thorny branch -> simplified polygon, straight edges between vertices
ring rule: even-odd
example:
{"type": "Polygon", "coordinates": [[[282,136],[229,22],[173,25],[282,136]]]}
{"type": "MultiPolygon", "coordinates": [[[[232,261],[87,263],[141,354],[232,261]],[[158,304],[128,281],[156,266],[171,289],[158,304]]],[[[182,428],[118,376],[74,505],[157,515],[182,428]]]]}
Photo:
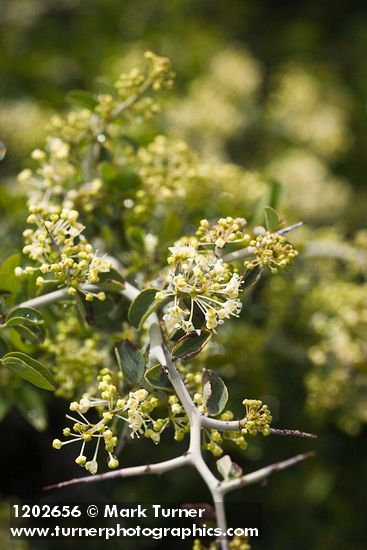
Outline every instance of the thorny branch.
{"type": "MultiPolygon", "coordinates": [[[[163,367],[188,417],[190,424],[190,442],[188,451],[183,455],[156,464],[124,468],[118,470],[97,475],[73,479],[45,487],[45,489],[60,488],[75,484],[84,483],[149,474],[160,474],[187,465],[193,466],[200,474],[211,493],[215,506],[218,526],[224,533],[226,529],[226,520],[224,504],[224,495],[231,490],[247,485],[265,480],[274,473],[292,466],[301,461],[314,455],[313,451],[297,455],[289,459],[276,463],[240,477],[224,481],[220,481],[210,470],[203,457],[201,446],[201,433],[203,428],[213,428],[219,431],[232,430],[241,430],[246,419],[228,422],[208,417],[200,413],[194,403],[178,371],[165,344],[157,315],[153,312],[146,321],[148,327],[150,339],[150,361],[159,362],[163,367]]],[[[15,307],[42,307],[67,297],[67,289],[61,289],[29,300],[15,307]]],[[[308,438],[314,438],[318,436],[297,430],[281,429],[271,429],[270,433],[274,435],[293,436],[308,438]]],[[[139,290],[127,282],[121,293],[131,301],[139,294],[139,290]]],[[[222,550],[228,550],[228,540],[221,540],[222,550]]],[[[300,223],[282,230],[282,234],[300,226],[300,223]]],[[[85,289],[91,291],[95,291],[99,288],[89,284],[85,289]]]]}

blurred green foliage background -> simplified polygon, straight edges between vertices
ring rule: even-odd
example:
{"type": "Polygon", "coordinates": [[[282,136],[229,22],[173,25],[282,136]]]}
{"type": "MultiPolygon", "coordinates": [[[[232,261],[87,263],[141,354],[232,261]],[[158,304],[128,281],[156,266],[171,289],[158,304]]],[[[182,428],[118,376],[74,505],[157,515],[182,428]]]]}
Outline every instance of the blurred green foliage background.
{"type": "MultiPolygon", "coordinates": [[[[303,252],[291,273],[267,279],[249,297],[240,320],[221,330],[217,338],[221,352],[209,359],[227,381],[234,410],[244,394],[267,401],[274,414],[274,427],[296,428],[321,434],[318,442],[270,438],[252,443],[239,459],[246,471],[314,447],[318,457],[272,479],[266,487],[253,487],[235,496],[240,500],[264,502],[264,524],[269,524],[270,536],[265,540],[253,543],[253,548],[336,550],[365,548],[367,380],[367,300],[366,289],[367,247],[366,217],[367,125],[366,117],[367,63],[367,7],[364,1],[307,2],[302,3],[262,0],[230,0],[224,3],[207,0],[133,0],[0,0],[0,138],[8,151],[0,166],[0,258],[20,250],[24,225],[25,200],[19,186],[14,184],[16,173],[29,164],[29,152],[43,143],[46,122],[52,112],[66,110],[65,95],[72,89],[99,89],[150,49],[171,58],[177,77],[174,91],[164,96],[161,116],[153,123],[136,131],[144,144],[158,132],[186,140],[203,158],[235,163],[251,171],[250,194],[274,178],[283,185],[278,211],[291,223],[301,219],[307,223],[292,239],[303,252]]],[[[10,497],[30,498],[45,484],[75,476],[73,461],[52,452],[49,443],[62,422],[66,403],[48,396],[49,425],[46,431],[37,432],[13,409],[0,424],[0,436],[8,440],[7,446],[1,446],[1,492],[5,503],[10,497]]],[[[161,489],[161,480],[140,479],[71,490],[66,498],[150,499],[161,489]]],[[[163,478],[168,497],[190,500],[206,497],[196,480],[180,472],[163,478]]],[[[236,173],[231,173],[226,191],[233,196],[238,212],[228,212],[224,195],[214,207],[204,206],[193,218],[216,214],[248,215],[242,211],[242,196],[236,196],[236,173]]],[[[126,451],[126,466],[144,462],[147,454],[154,460],[176,451],[139,442],[126,451]]]]}

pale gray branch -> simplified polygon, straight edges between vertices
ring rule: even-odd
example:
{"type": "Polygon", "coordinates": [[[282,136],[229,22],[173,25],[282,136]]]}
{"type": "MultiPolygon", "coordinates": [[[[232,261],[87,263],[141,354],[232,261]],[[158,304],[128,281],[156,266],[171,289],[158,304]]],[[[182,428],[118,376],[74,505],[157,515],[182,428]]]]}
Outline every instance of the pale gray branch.
{"type": "Polygon", "coordinates": [[[285,228],[281,229],[280,230],[276,232],[278,235],[283,235],[288,233],[304,225],[304,222],[302,221],[299,222],[285,228]]]}
{"type": "Polygon", "coordinates": [[[187,454],[168,460],[153,464],[120,469],[92,476],[91,475],[83,477],[77,478],[44,487],[44,490],[57,489],[72,485],[89,483],[97,481],[101,481],[118,478],[124,478],[152,474],[162,474],[165,472],[190,464],[190,458],[188,452],[187,454]]]}
{"type": "Polygon", "coordinates": [[[282,470],[290,467],[302,461],[315,455],[315,451],[310,451],[310,452],[299,454],[289,459],[270,465],[248,474],[237,478],[222,482],[218,490],[225,494],[230,491],[234,490],[238,488],[265,480],[275,473],[282,470]]]}
{"type": "Polygon", "coordinates": [[[249,247],[239,249],[239,250],[227,254],[223,256],[223,261],[226,262],[232,262],[250,256],[254,254],[255,248],[250,246],[247,246],[249,247]]]}
{"type": "Polygon", "coordinates": [[[225,421],[217,419],[202,415],[201,419],[201,423],[202,427],[210,429],[215,429],[221,432],[226,431],[238,431],[242,429],[241,420],[229,421],[225,421]]]}

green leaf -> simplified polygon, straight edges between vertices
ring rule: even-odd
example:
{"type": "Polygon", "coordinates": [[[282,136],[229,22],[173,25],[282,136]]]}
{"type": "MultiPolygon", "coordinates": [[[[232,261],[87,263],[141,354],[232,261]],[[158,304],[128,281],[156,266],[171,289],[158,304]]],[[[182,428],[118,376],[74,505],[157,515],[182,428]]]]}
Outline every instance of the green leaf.
{"type": "Polygon", "coordinates": [[[94,96],[94,95],[86,91],[82,90],[75,90],[68,93],[66,97],[67,101],[71,104],[82,108],[86,108],[93,111],[98,104],[98,102],[94,96]]]}
{"type": "Polygon", "coordinates": [[[275,209],[278,207],[280,199],[282,192],[282,184],[276,180],[272,180],[268,182],[269,186],[267,190],[261,198],[257,202],[252,220],[252,225],[262,225],[264,222],[264,209],[267,205],[275,209]]]}
{"type": "Polygon", "coordinates": [[[92,326],[96,329],[100,330],[104,333],[118,333],[122,330],[122,325],[127,319],[127,314],[130,302],[126,297],[119,293],[113,292],[106,295],[106,300],[102,301],[96,300],[92,302],[86,302],[83,298],[83,309],[79,317],[81,325],[82,327],[86,323],[92,326]]]}
{"type": "Polygon", "coordinates": [[[44,321],[41,313],[35,309],[26,307],[18,307],[9,313],[6,319],[5,326],[10,327],[14,327],[25,340],[30,342],[31,344],[37,341],[42,342],[45,338],[45,332],[42,326],[44,321]]]}
{"type": "Polygon", "coordinates": [[[145,372],[145,379],[149,384],[155,388],[163,390],[171,390],[172,388],[171,384],[168,378],[161,365],[157,364],[145,372]]]}
{"type": "Polygon", "coordinates": [[[264,209],[265,226],[267,230],[272,232],[276,230],[278,228],[279,224],[279,218],[277,213],[272,207],[268,206],[267,205],[264,209]]]}
{"type": "Polygon", "coordinates": [[[47,425],[47,411],[43,400],[40,394],[33,386],[23,384],[16,392],[16,406],[24,418],[37,430],[42,431],[46,429],[47,425]]]}
{"type": "Polygon", "coordinates": [[[20,254],[15,254],[10,256],[4,260],[0,267],[0,292],[10,293],[14,293],[18,287],[18,280],[15,275],[14,271],[16,267],[20,265],[21,259],[20,254]]]}
{"type": "Polygon", "coordinates": [[[150,314],[154,312],[161,303],[162,302],[156,301],[154,299],[158,289],[151,288],[147,288],[140,292],[138,296],[132,302],[129,308],[128,314],[128,318],[132,325],[138,328],[141,327],[150,314]]]}
{"type": "Polygon", "coordinates": [[[144,375],[145,369],[145,363],[144,358],[140,350],[137,349],[130,341],[126,339],[117,343],[115,350],[117,359],[120,367],[129,383],[135,385],[140,383],[144,375]]]}
{"type": "Polygon", "coordinates": [[[10,256],[5,259],[2,263],[0,269],[1,271],[10,273],[14,275],[14,271],[16,267],[20,265],[21,261],[21,255],[18,253],[10,256]]]}
{"type": "Polygon", "coordinates": [[[223,381],[215,372],[209,369],[208,370],[204,369],[202,375],[203,397],[203,402],[207,409],[210,415],[217,415],[222,412],[226,405],[228,398],[228,391],[223,381]]]}
{"type": "Polygon", "coordinates": [[[174,329],[174,330],[170,335],[170,340],[177,342],[186,334],[181,328],[177,328],[179,329],[174,329]]]}
{"type": "Polygon", "coordinates": [[[268,197],[268,201],[267,201],[270,206],[275,209],[278,207],[280,199],[282,192],[282,185],[279,181],[275,180],[271,180],[270,183],[269,193],[268,197]]]}
{"type": "Polygon", "coordinates": [[[8,315],[6,319],[6,324],[8,325],[24,324],[25,321],[27,325],[28,324],[43,324],[44,322],[42,314],[37,310],[33,308],[27,308],[19,307],[21,308],[16,308],[11,311],[8,315]]]}
{"type": "Polygon", "coordinates": [[[34,385],[44,389],[51,390],[55,390],[55,382],[52,374],[42,363],[21,352],[10,352],[3,357],[1,361],[2,365],[10,369],[21,377],[34,385]]]}
{"type": "Polygon", "coordinates": [[[182,337],[177,343],[172,352],[172,360],[176,362],[179,358],[187,362],[199,354],[210,339],[211,335],[210,331],[205,329],[198,332],[194,331],[182,337]]]}
{"type": "Polygon", "coordinates": [[[34,324],[27,324],[23,319],[15,318],[10,321],[9,325],[7,322],[6,326],[13,328],[19,333],[25,343],[31,345],[39,342],[43,342],[45,338],[45,331],[42,326],[34,324]]]}
{"type": "MultiPolygon", "coordinates": [[[[15,350],[27,353],[29,352],[29,343],[27,344],[22,338],[19,332],[16,331],[14,327],[10,327],[12,328],[8,331],[7,338],[6,342],[7,342],[9,349],[5,352],[7,353],[12,350],[15,350]]],[[[0,362],[0,369],[1,367],[1,360],[0,362]]]]}

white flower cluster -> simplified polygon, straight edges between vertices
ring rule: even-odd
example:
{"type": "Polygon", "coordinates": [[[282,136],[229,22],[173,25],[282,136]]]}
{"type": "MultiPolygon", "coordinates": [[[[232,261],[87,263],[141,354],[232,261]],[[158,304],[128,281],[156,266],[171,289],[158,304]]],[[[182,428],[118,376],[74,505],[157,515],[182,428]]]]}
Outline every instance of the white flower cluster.
{"type": "MultiPolygon", "coordinates": [[[[17,267],[15,273],[18,277],[24,273],[31,274],[38,270],[44,275],[52,273],[55,281],[68,286],[68,293],[73,296],[79,289],[86,294],[86,299],[91,301],[95,295],[99,300],[104,300],[105,296],[103,292],[96,294],[84,291],[80,285],[98,283],[100,274],[109,271],[111,267],[110,263],[103,258],[98,257],[91,246],[83,235],[84,226],[78,222],[78,211],[49,205],[45,206],[31,205],[29,209],[31,213],[27,220],[29,224],[36,225],[35,229],[26,229],[23,234],[26,242],[22,252],[27,255],[34,261],[42,265],[36,268],[29,266],[24,269],[17,267]]],[[[40,275],[37,279],[37,286],[43,286],[48,279],[40,275]]]]}
{"type": "Polygon", "coordinates": [[[103,368],[97,378],[100,397],[95,397],[85,392],[81,400],[70,403],[70,410],[77,414],[79,418],[69,415],[65,416],[74,423],[71,428],[67,427],[63,430],[63,434],[67,439],[63,441],[55,439],[52,446],[56,449],[60,449],[65,445],[77,442],[81,443],[81,449],[75,461],[79,466],[84,467],[93,475],[99,469],[97,460],[101,442],[108,456],[107,461],[109,468],[116,468],[119,464],[118,460],[114,454],[119,438],[114,434],[113,427],[116,418],[123,420],[127,423],[131,431],[131,438],[142,435],[152,440],[156,445],[160,440],[160,435],[169,423],[169,418],[153,419],[150,415],[159,404],[158,399],[150,394],[144,389],[140,389],[134,392],[130,392],[125,398],[120,398],[118,390],[120,376],[116,376],[109,368],[103,368]],[[85,446],[91,442],[96,442],[94,453],[91,460],[87,460],[85,453],[85,446]],[[86,415],[94,407],[101,418],[95,422],[88,420],[86,415]]]}
{"type": "Polygon", "coordinates": [[[143,434],[157,444],[160,440],[160,434],[166,426],[166,423],[162,424],[159,430],[151,429],[150,425],[156,427],[157,422],[151,418],[149,413],[158,405],[158,399],[155,397],[149,397],[148,391],[144,389],[140,389],[134,392],[129,392],[129,397],[125,400],[119,400],[119,405],[122,411],[123,412],[127,413],[127,418],[116,413],[117,417],[127,422],[131,432],[131,438],[138,437],[143,434]]]}
{"type": "Polygon", "coordinates": [[[216,248],[223,249],[227,243],[237,243],[242,241],[244,246],[248,244],[251,238],[249,234],[244,234],[244,228],[247,223],[244,218],[237,218],[228,217],[224,218],[220,218],[217,223],[211,226],[206,218],[200,221],[198,232],[196,234],[202,244],[206,245],[215,244],[216,248]]]}
{"type": "Polygon", "coordinates": [[[196,244],[178,245],[170,248],[171,255],[168,259],[168,264],[172,267],[169,275],[167,288],[157,294],[155,299],[162,300],[168,297],[174,297],[174,304],[168,307],[163,319],[174,324],[174,328],[181,329],[188,333],[201,327],[194,327],[194,319],[198,314],[204,317],[207,329],[215,331],[216,326],[221,324],[232,315],[237,316],[241,310],[241,304],[239,298],[241,279],[239,275],[233,271],[232,266],[219,259],[210,251],[199,252],[196,244]]]}

